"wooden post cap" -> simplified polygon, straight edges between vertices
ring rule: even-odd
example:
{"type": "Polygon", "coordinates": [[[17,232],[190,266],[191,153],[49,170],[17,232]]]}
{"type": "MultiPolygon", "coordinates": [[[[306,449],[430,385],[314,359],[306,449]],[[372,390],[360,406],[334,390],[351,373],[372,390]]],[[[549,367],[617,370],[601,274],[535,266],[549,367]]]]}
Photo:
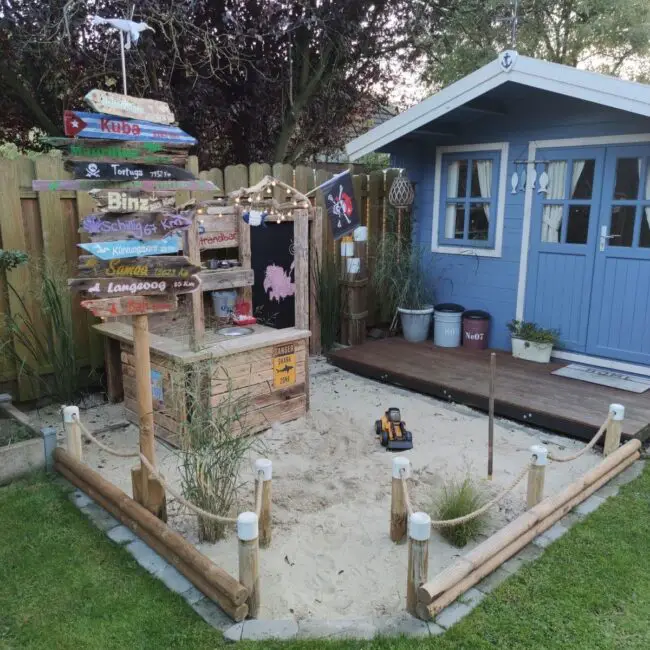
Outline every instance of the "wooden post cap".
{"type": "Polygon", "coordinates": [[[612,419],[615,421],[624,421],[625,409],[624,405],[614,403],[609,405],[609,411],[612,415],[612,419]]]}
{"type": "Polygon", "coordinates": [[[533,456],[533,465],[538,466],[543,466],[547,465],[548,461],[548,450],[545,446],[541,445],[534,445],[530,447],[530,451],[533,456]]]}
{"type": "Polygon", "coordinates": [[[63,410],[63,417],[64,423],[71,423],[75,422],[75,417],[78,421],[79,417],[79,408],[76,406],[64,406],[62,410],[63,410]]]}
{"type": "Polygon", "coordinates": [[[268,481],[272,479],[272,461],[268,459],[263,458],[255,460],[255,471],[257,475],[259,472],[263,472],[263,481],[268,481]]]}
{"type": "Polygon", "coordinates": [[[408,478],[410,475],[410,460],[404,457],[399,456],[394,458],[393,457],[392,470],[392,477],[396,479],[404,478],[408,478]]]}
{"type": "Polygon", "coordinates": [[[258,538],[259,533],[258,518],[255,512],[242,512],[237,519],[237,532],[239,540],[244,541],[252,541],[258,538]]]}
{"type": "Polygon", "coordinates": [[[409,518],[408,529],[409,536],[412,540],[419,541],[425,541],[430,538],[431,530],[431,519],[429,515],[423,512],[416,512],[409,518]]]}

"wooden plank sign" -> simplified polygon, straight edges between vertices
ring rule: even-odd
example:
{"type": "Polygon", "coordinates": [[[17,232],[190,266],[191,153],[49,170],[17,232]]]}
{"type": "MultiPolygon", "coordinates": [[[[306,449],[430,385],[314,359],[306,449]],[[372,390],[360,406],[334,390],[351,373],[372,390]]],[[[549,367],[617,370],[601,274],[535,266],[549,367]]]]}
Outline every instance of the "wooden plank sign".
{"type": "Polygon", "coordinates": [[[163,238],[174,232],[186,230],[190,227],[192,220],[176,213],[135,212],[135,213],[120,214],[108,213],[90,214],[81,220],[79,232],[86,233],[94,239],[92,240],[115,238],[115,236],[126,237],[131,237],[142,240],[163,238]]]}
{"type": "Polygon", "coordinates": [[[99,318],[105,318],[127,316],[144,315],[174,311],[178,308],[178,301],[176,296],[164,296],[129,296],[117,298],[109,298],[93,300],[87,300],[81,301],[81,306],[90,311],[95,316],[99,318]]]}
{"type": "Polygon", "coordinates": [[[146,98],[138,98],[97,89],[93,89],[83,98],[91,108],[99,113],[105,113],[128,118],[139,119],[162,124],[170,124],[174,122],[175,118],[168,104],[164,102],[146,98]]]}
{"type": "Polygon", "coordinates": [[[37,191],[88,191],[109,186],[115,187],[118,182],[117,189],[138,189],[148,192],[154,192],[162,190],[187,191],[206,191],[211,192],[219,190],[211,181],[204,180],[168,181],[148,180],[117,182],[113,180],[79,179],[64,179],[60,180],[32,180],[32,190],[37,191]]]}
{"type": "Polygon", "coordinates": [[[153,122],[127,119],[99,113],[90,113],[78,111],[64,111],[64,129],[65,135],[70,137],[97,138],[103,139],[147,141],[181,143],[191,147],[198,143],[196,139],[175,126],[158,124],[153,122]]]}
{"type": "Polygon", "coordinates": [[[69,287],[75,291],[83,291],[92,297],[104,298],[128,296],[135,296],[177,294],[191,293],[200,287],[200,279],[196,276],[182,279],[174,278],[79,278],[68,280],[69,287]]]}
{"type": "Polygon", "coordinates": [[[185,145],[156,142],[138,142],[95,139],[83,139],[50,137],[43,140],[49,144],[63,150],[67,161],[80,162],[91,160],[95,162],[127,162],[134,163],[175,165],[184,166],[188,156],[188,151],[185,145]]]}
{"type": "Polygon", "coordinates": [[[151,193],[138,190],[123,191],[117,190],[102,190],[98,189],[89,192],[101,211],[125,213],[130,212],[155,212],[162,211],[166,208],[174,208],[176,204],[176,192],[167,192],[151,193]]]}
{"type": "Polygon", "coordinates": [[[91,179],[116,181],[120,182],[138,180],[158,180],[163,181],[196,180],[195,176],[189,171],[179,167],[164,165],[147,165],[131,163],[74,162],[70,163],[75,179],[91,179]]]}
{"type": "Polygon", "coordinates": [[[152,255],[177,254],[182,248],[181,238],[176,236],[172,236],[163,239],[144,242],[122,240],[106,242],[84,243],[78,244],[79,247],[102,260],[110,260],[118,258],[128,258],[148,256],[152,255]]]}
{"type": "Polygon", "coordinates": [[[83,277],[144,277],[187,278],[201,271],[201,266],[191,264],[189,258],[182,256],[144,257],[123,259],[101,260],[94,256],[80,256],[79,274],[83,277]]]}

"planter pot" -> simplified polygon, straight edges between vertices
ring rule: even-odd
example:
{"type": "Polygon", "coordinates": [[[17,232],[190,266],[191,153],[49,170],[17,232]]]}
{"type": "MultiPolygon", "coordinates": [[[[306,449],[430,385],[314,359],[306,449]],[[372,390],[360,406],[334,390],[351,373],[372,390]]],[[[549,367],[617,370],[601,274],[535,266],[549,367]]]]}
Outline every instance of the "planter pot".
{"type": "Polygon", "coordinates": [[[409,309],[398,307],[404,337],[407,341],[416,343],[425,341],[428,337],[433,311],[433,306],[422,309],[409,309]]]}
{"type": "Polygon", "coordinates": [[[513,357],[519,358],[539,363],[549,363],[553,346],[553,343],[541,343],[533,342],[518,338],[512,337],[512,349],[513,357]]]}

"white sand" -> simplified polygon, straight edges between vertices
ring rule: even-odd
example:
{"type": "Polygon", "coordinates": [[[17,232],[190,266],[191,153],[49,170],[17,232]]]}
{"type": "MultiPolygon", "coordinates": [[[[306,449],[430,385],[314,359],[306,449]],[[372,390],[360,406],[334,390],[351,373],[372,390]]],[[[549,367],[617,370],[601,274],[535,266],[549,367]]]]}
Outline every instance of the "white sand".
{"type": "MultiPolygon", "coordinates": [[[[313,363],[311,377],[311,413],[305,418],[275,427],[258,437],[264,452],[251,455],[244,477],[252,481],[252,461],[263,454],[273,461],[273,541],[270,548],[261,550],[262,618],[349,617],[398,612],[404,610],[407,554],[406,545],[394,545],[388,538],[392,455],[381,448],[373,433],[373,423],[389,406],[398,406],[414,438],[414,450],[404,453],[412,462],[411,496],[415,509],[426,509],[444,481],[471,474],[490,497],[511,482],[530,457],[529,446],[542,442],[556,452],[569,453],[583,446],[579,443],[503,420],[496,420],[494,481],[486,481],[487,417],[478,412],[368,380],[334,368],[321,360],[313,363]]],[[[218,544],[198,544],[196,519],[170,500],[170,524],[194,543],[219,566],[237,576],[237,544],[234,532],[218,544]]],[[[84,445],[85,462],[130,494],[130,468],[136,461],[109,456],[94,445],[84,445]]],[[[572,463],[552,464],[547,471],[545,494],[553,494],[600,461],[600,455],[590,451],[572,463]]],[[[525,480],[491,514],[486,534],[493,532],[525,510],[525,480]]],[[[430,543],[429,576],[434,576],[461,553],[434,532],[430,543]]],[[[123,419],[121,404],[82,411],[82,419],[92,430],[123,419]]],[[[133,426],[100,436],[116,449],[134,449],[137,444],[137,428],[133,426]]],[[[156,449],[162,470],[177,487],[176,456],[159,442],[156,449]]],[[[240,510],[253,508],[253,482],[242,488],[240,510]]],[[[60,422],[53,408],[33,414],[49,424],[60,422]]]]}

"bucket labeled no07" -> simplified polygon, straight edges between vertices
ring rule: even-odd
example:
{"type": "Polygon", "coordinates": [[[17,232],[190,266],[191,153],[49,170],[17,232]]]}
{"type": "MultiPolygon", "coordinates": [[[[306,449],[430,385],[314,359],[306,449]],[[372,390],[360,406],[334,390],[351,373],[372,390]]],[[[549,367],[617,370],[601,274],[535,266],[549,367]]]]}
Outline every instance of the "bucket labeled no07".
{"type": "Polygon", "coordinates": [[[470,349],[486,349],[488,346],[488,339],[490,324],[490,313],[480,310],[470,310],[463,313],[462,318],[463,330],[462,343],[463,347],[470,349]]]}
{"type": "Polygon", "coordinates": [[[434,344],[441,347],[459,347],[461,343],[461,320],[463,312],[465,311],[463,306],[453,303],[442,303],[434,306],[434,344]]]}

